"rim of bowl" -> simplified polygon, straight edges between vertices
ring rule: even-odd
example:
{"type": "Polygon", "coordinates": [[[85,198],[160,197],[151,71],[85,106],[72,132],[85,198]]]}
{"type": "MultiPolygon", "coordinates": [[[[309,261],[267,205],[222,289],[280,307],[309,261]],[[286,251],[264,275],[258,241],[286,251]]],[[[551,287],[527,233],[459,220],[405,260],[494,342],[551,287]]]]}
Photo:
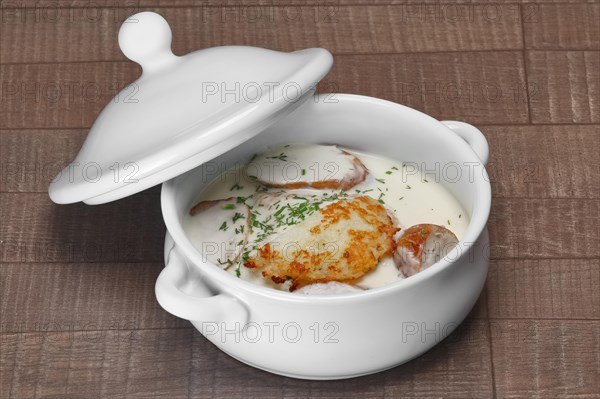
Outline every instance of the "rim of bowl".
{"type": "MultiPolygon", "coordinates": [[[[174,246],[181,250],[185,259],[196,267],[203,267],[202,274],[221,283],[224,293],[237,297],[235,290],[237,288],[262,296],[290,302],[307,302],[324,301],[329,302],[365,299],[387,294],[393,291],[406,289],[425,280],[458,262],[467,255],[482,233],[487,223],[491,207],[491,186],[489,180],[480,175],[473,184],[477,184],[476,198],[468,227],[463,237],[456,246],[442,259],[426,269],[410,277],[378,287],[358,292],[324,295],[300,295],[267,287],[260,286],[237,277],[227,272],[216,265],[202,261],[200,252],[196,249],[187,237],[179,220],[179,216],[176,210],[174,198],[176,191],[176,178],[163,183],[161,193],[161,207],[164,221],[168,231],[174,242],[174,246]]],[[[440,130],[452,131],[438,120],[422,112],[400,104],[385,100],[367,96],[335,93],[337,98],[352,102],[369,102],[388,107],[399,107],[412,113],[423,120],[434,121],[438,124],[440,130]]],[[[474,158],[478,159],[477,155],[467,142],[456,135],[456,143],[463,143],[474,158]]]]}

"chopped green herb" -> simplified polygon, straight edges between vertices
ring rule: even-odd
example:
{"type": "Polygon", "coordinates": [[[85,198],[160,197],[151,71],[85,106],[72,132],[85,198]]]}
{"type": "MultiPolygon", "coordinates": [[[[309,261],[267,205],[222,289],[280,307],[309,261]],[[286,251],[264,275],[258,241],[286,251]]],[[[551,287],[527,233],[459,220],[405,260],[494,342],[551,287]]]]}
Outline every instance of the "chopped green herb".
{"type": "Polygon", "coordinates": [[[228,228],[227,223],[225,220],[220,227],[219,230],[221,230],[226,231],[228,228]]]}
{"type": "Polygon", "coordinates": [[[404,197],[400,197],[399,200],[405,199],[404,198],[404,197]]]}
{"type": "Polygon", "coordinates": [[[230,210],[235,208],[235,205],[233,204],[225,204],[224,206],[223,204],[223,209],[230,210]]]}
{"type": "Polygon", "coordinates": [[[386,204],[385,203],[382,199],[378,199],[378,202],[382,204],[386,204]]]}
{"type": "Polygon", "coordinates": [[[230,191],[236,190],[240,190],[243,189],[243,186],[241,186],[236,182],[230,189],[230,191]]]}
{"type": "Polygon", "coordinates": [[[276,156],[265,157],[268,159],[277,159],[281,161],[287,161],[287,155],[283,152],[276,156]]]}
{"type": "Polygon", "coordinates": [[[411,186],[410,185],[406,185],[406,189],[411,189],[411,186]]]}
{"type": "Polygon", "coordinates": [[[423,182],[428,183],[428,180],[427,179],[423,179],[423,182]]]}
{"type": "Polygon", "coordinates": [[[240,212],[236,212],[232,218],[233,223],[235,223],[240,219],[245,219],[245,216],[241,213],[240,212]]]}
{"type": "Polygon", "coordinates": [[[236,201],[238,204],[245,203],[245,202],[249,197],[238,196],[236,200],[236,201]]]}
{"type": "Polygon", "coordinates": [[[462,216],[462,214],[459,214],[458,218],[459,216],[459,220],[462,216]]]}
{"type": "Polygon", "coordinates": [[[306,173],[306,170],[304,169],[301,170],[301,174],[303,177],[306,173]]]}
{"type": "Polygon", "coordinates": [[[225,264],[231,265],[234,263],[229,259],[224,260],[226,261],[221,261],[220,258],[217,258],[217,262],[222,265],[225,264]]]}
{"type": "Polygon", "coordinates": [[[392,173],[392,171],[386,171],[385,173],[389,175],[393,174],[392,173]]]}
{"type": "Polygon", "coordinates": [[[447,221],[448,225],[451,225],[451,223],[449,219],[447,221]]]}
{"type": "Polygon", "coordinates": [[[385,180],[383,179],[374,179],[380,183],[385,184],[385,180]]]}

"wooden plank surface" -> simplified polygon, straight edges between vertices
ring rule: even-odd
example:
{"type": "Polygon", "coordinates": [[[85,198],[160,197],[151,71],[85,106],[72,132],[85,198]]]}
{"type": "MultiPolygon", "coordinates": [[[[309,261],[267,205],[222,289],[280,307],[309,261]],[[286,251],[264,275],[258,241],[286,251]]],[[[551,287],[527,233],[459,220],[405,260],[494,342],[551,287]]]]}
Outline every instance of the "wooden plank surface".
{"type": "Polygon", "coordinates": [[[74,64],[70,63],[52,64],[20,64],[4,65],[0,71],[0,80],[4,114],[0,124],[0,128],[89,128],[100,111],[124,87],[138,77],[141,70],[132,63],[117,62],[113,63],[84,63],[74,64]]]}
{"type": "Polygon", "coordinates": [[[488,225],[490,233],[491,249],[491,257],[499,259],[510,258],[528,259],[537,257],[546,258],[589,258],[600,257],[600,248],[597,244],[600,239],[600,199],[543,199],[539,200],[531,199],[496,199],[493,203],[488,225]]]}
{"type": "Polygon", "coordinates": [[[528,84],[531,89],[530,99],[531,117],[533,123],[600,123],[600,52],[596,51],[527,51],[528,84]]]}
{"type": "Polygon", "coordinates": [[[0,344],[2,351],[1,398],[105,398],[146,398],[157,397],[186,398],[190,377],[190,349],[193,343],[193,330],[187,329],[140,330],[121,329],[109,331],[59,331],[16,334],[3,334],[0,344]]]}
{"type": "MultiPolygon", "coordinates": [[[[312,47],[324,47],[335,54],[489,50],[522,49],[522,32],[519,21],[519,6],[497,4],[492,10],[489,6],[479,5],[448,10],[423,9],[421,5],[359,6],[324,6],[293,7],[279,6],[218,8],[210,7],[153,9],[170,21],[178,21],[171,24],[173,32],[173,52],[183,54],[202,48],[231,44],[259,46],[284,51],[290,51],[312,47]]],[[[129,13],[127,9],[106,8],[95,11],[55,11],[55,17],[46,16],[40,10],[37,17],[18,10],[11,12],[5,9],[4,22],[0,27],[0,34],[7,40],[1,54],[3,62],[47,62],[104,61],[125,60],[116,40],[120,25],[129,13]],[[30,51],[15,51],[20,46],[26,46],[30,51]],[[46,38],[43,42],[38,37],[46,38]]]]}
{"type": "MultiPolygon", "coordinates": [[[[194,347],[193,370],[198,379],[192,379],[190,387],[191,397],[222,398],[262,397],[273,398],[326,398],[337,397],[358,398],[373,397],[390,399],[399,397],[414,398],[424,397],[479,398],[492,396],[491,377],[491,366],[485,358],[480,356],[473,360],[473,354],[478,351],[483,352],[490,350],[486,333],[487,327],[484,322],[477,320],[465,324],[445,341],[428,353],[412,362],[382,373],[342,382],[322,381],[303,381],[278,377],[245,367],[240,367],[239,363],[220,352],[215,352],[208,362],[196,355],[198,349],[205,351],[205,346],[194,347]],[[207,386],[212,388],[207,392],[201,391],[207,386]],[[211,368],[211,363],[219,366],[211,368]],[[230,378],[237,374],[239,378],[230,378]],[[446,359],[439,363],[439,358],[446,359]]],[[[195,341],[196,345],[203,341],[195,341]]]]}
{"type": "Polygon", "coordinates": [[[600,349],[600,321],[581,321],[571,320],[557,321],[535,320],[493,320],[491,324],[493,360],[497,397],[519,397],[538,398],[561,397],[597,398],[600,391],[600,379],[597,378],[600,372],[598,356],[600,349]]]}
{"type": "MultiPolygon", "coordinates": [[[[0,198],[3,205],[0,215],[4,223],[0,229],[2,240],[2,261],[7,262],[47,263],[82,262],[161,262],[165,229],[160,212],[160,205],[158,196],[141,194],[101,206],[88,206],[83,204],[65,205],[52,204],[46,193],[34,193],[23,195],[16,193],[1,193],[0,198]],[[31,214],[31,209],[36,209],[34,218],[31,214]]],[[[600,201],[596,199],[557,199],[497,198],[493,202],[489,223],[491,247],[481,249],[493,259],[532,258],[540,257],[581,258],[600,257],[600,248],[596,245],[600,238],[600,201]],[[557,215],[561,215],[560,232],[548,227],[556,224],[557,215]]]]}
{"type": "Polygon", "coordinates": [[[600,259],[566,259],[500,260],[492,262],[488,276],[487,291],[487,300],[490,318],[564,319],[591,319],[600,320],[600,259]]]}
{"type": "Polygon", "coordinates": [[[431,351],[415,361],[383,373],[343,382],[315,381],[302,381],[273,375],[245,366],[217,349],[199,334],[189,329],[132,330],[108,331],[104,333],[71,331],[6,334],[2,335],[2,398],[34,397],[39,396],[98,398],[103,397],[128,398],[168,397],[183,398],[247,398],[251,397],[272,398],[310,398],[344,397],[355,398],[374,397],[395,398],[400,396],[411,398],[423,397],[478,398],[492,396],[490,359],[477,354],[490,352],[486,321],[466,322],[454,333],[431,351]]]}
{"type": "MultiPolygon", "coordinates": [[[[596,150],[600,145],[599,125],[587,125],[558,126],[550,125],[536,126],[518,125],[494,126],[480,125],[492,148],[490,162],[487,168],[495,198],[600,198],[600,181],[594,177],[600,169],[600,153],[596,150]]],[[[0,192],[46,192],[49,184],[77,153],[87,134],[87,130],[26,130],[0,130],[0,165],[1,169],[0,192]]],[[[158,193],[159,186],[147,191],[158,193]]]]}
{"type": "MultiPolygon", "coordinates": [[[[250,2],[243,0],[96,0],[72,2],[68,1],[44,0],[1,0],[2,7],[6,9],[39,8],[49,9],[64,8],[128,8],[133,12],[139,12],[140,8],[161,7],[213,7],[236,6],[250,8],[257,6],[302,6],[306,5],[326,7],[348,5],[407,5],[444,6],[451,11],[456,3],[463,7],[480,4],[487,4],[486,0],[458,0],[454,2],[434,0],[332,0],[325,2],[321,0],[283,0],[275,2],[271,0],[255,0],[250,2]]],[[[521,4],[534,10],[539,10],[539,5],[556,3],[563,4],[577,4],[586,3],[593,4],[597,0],[497,0],[493,4],[521,4]]]]}
{"type": "MultiPolygon", "coordinates": [[[[387,54],[376,57],[368,55],[336,55],[333,69],[319,87],[321,91],[339,93],[356,93],[371,95],[405,104],[441,119],[465,119],[473,123],[502,124],[526,123],[528,119],[527,88],[523,71],[523,60],[521,52],[487,52],[483,53],[462,52],[456,53],[387,54]]],[[[4,66],[0,74],[1,90],[6,111],[5,116],[0,122],[0,128],[10,129],[31,128],[89,128],[102,108],[124,87],[138,77],[139,69],[133,63],[117,62],[96,63],[30,64],[13,64],[4,66]]]]}
{"type": "Polygon", "coordinates": [[[164,263],[72,263],[4,263],[0,269],[0,298],[3,305],[1,333],[17,333],[47,331],[76,331],[119,330],[167,328],[190,328],[188,323],[165,312],[158,304],[154,295],[154,286],[159,273],[164,267],[164,263]],[[32,284],[35,280],[44,281],[44,284],[32,284]],[[17,284],[8,284],[11,280],[17,284]]]}
{"type": "MultiPolygon", "coordinates": [[[[180,328],[192,328],[188,322],[177,318],[164,311],[159,305],[154,295],[154,285],[159,273],[165,265],[161,263],[56,263],[49,264],[31,263],[6,263],[0,268],[1,284],[0,299],[3,311],[0,326],[0,333],[18,333],[76,331],[93,332],[99,330],[105,331],[180,328]],[[46,283],[42,285],[31,284],[38,278],[46,283]]],[[[485,319],[487,314],[487,295],[483,294],[470,314],[469,320],[485,319]]]]}
{"type": "Polygon", "coordinates": [[[480,126],[490,145],[490,160],[487,168],[495,198],[510,197],[533,198],[600,198],[600,182],[593,176],[598,176],[600,169],[600,133],[598,125],[568,125],[508,126],[480,126]]]}
{"type": "Polygon", "coordinates": [[[599,397],[600,353],[600,171],[600,3],[592,0],[520,0],[439,2],[434,0],[287,0],[281,1],[111,0],[79,1],[1,0],[0,90],[2,113],[0,125],[0,398],[159,398],[305,398],[400,398],[500,398],[599,397]],[[393,370],[347,381],[302,381],[272,375],[241,364],[214,347],[187,323],[162,311],[154,297],[154,282],[161,269],[164,234],[158,187],[115,203],[99,206],[51,204],[45,190],[50,181],[76,154],[99,110],[123,87],[137,77],[141,69],[125,60],[115,41],[120,22],[128,15],[151,7],[173,21],[174,51],[179,54],[214,45],[245,44],[288,50],[321,45],[335,53],[334,68],[319,87],[320,91],[358,93],[400,102],[441,119],[464,120],[481,128],[490,144],[491,156],[488,167],[494,196],[489,224],[491,247],[480,249],[492,259],[483,295],[459,330],[425,355],[393,370]]]}
{"type": "Polygon", "coordinates": [[[159,196],[140,194],[119,201],[99,206],[89,206],[82,203],[67,205],[57,205],[52,203],[46,193],[40,193],[23,195],[2,193],[0,197],[1,206],[0,217],[3,222],[0,228],[2,247],[1,258],[3,262],[18,262],[47,264],[56,262],[60,263],[69,262],[102,263],[162,262],[164,237],[166,230],[161,216],[159,196]]]}
{"type": "Polygon", "coordinates": [[[531,9],[524,9],[523,13],[525,46],[529,49],[565,49],[598,50],[600,46],[600,25],[598,21],[600,17],[600,3],[571,5],[563,4],[544,4],[535,6],[531,9]]]}

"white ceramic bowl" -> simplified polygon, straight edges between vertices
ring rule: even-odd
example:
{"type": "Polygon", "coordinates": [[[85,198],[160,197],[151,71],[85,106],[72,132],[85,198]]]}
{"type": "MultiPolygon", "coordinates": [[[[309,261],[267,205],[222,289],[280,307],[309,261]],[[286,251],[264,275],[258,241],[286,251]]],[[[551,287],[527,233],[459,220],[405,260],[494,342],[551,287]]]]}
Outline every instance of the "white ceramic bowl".
{"type": "Polygon", "coordinates": [[[485,169],[488,156],[487,142],[479,130],[462,122],[441,122],[412,109],[376,98],[338,94],[315,97],[256,137],[219,156],[209,165],[204,165],[165,183],[162,190],[162,209],[168,233],[165,245],[166,266],[156,282],[156,295],[161,306],[174,315],[190,320],[203,335],[225,352],[245,363],[277,374],[308,379],[340,379],[372,373],[396,366],[422,354],[447,336],[466,316],[475,303],[483,287],[488,269],[488,237],[485,227],[491,206],[491,192],[485,169]],[[206,262],[188,239],[182,227],[182,220],[199,193],[207,183],[207,169],[247,162],[252,155],[266,146],[290,142],[332,143],[419,164],[428,170],[441,169],[440,180],[459,200],[470,216],[470,224],[460,244],[438,263],[414,276],[383,287],[362,292],[335,296],[306,296],[274,290],[249,283],[206,262]],[[460,166],[461,178],[446,179],[442,172],[447,165],[460,166]]]}

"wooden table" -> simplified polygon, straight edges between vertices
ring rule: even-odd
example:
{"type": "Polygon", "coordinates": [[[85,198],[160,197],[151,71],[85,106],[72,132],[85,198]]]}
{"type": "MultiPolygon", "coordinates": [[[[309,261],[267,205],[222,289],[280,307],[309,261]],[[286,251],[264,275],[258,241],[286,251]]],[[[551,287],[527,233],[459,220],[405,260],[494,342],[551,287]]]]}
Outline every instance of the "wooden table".
{"type": "Polygon", "coordinates": [[[266,2],[263,8],[193,1],[137,0],[119,4],[114,0],[74,1],[2,0],[1,49],[2,114],[1,119],[1,343],[0,398],[166,398],[445,397],[457,398],[520,397],[600,398],[600,129],[600,5],[597,1],[564,3],[504,1],[445,5],[426,0],[410,5],[383,0],[375,6],[363,0],[266,2]],[[321,90],[364,94],[403,103],[441,119],[463,120],[481,127],[491,145],[490,171],[494,197],[489,224],[491,239],[491,267],[484,293],[462,327],[430,352],[412,362],[383,373],[347,381],[313,382],[280,377],[247,367],[217,350],[186,322],[171,316],[157,305],[152,287],[161,268],[164,231],[157,188],[103,206],[72,205],[58,206],[51,203],[45,189],[57,171],[74,157],[99,111],[119,89],[138,76],[140,69],[121,55],[116,41],[118,28],[126,16],[143,9],[161,12],[173,24],[173,51],[180,55],[199,48],[230,44],[254,45],[287,51],[309,47],[327,47],[335,56],[334,68],[321,85],[321,90]]]}

